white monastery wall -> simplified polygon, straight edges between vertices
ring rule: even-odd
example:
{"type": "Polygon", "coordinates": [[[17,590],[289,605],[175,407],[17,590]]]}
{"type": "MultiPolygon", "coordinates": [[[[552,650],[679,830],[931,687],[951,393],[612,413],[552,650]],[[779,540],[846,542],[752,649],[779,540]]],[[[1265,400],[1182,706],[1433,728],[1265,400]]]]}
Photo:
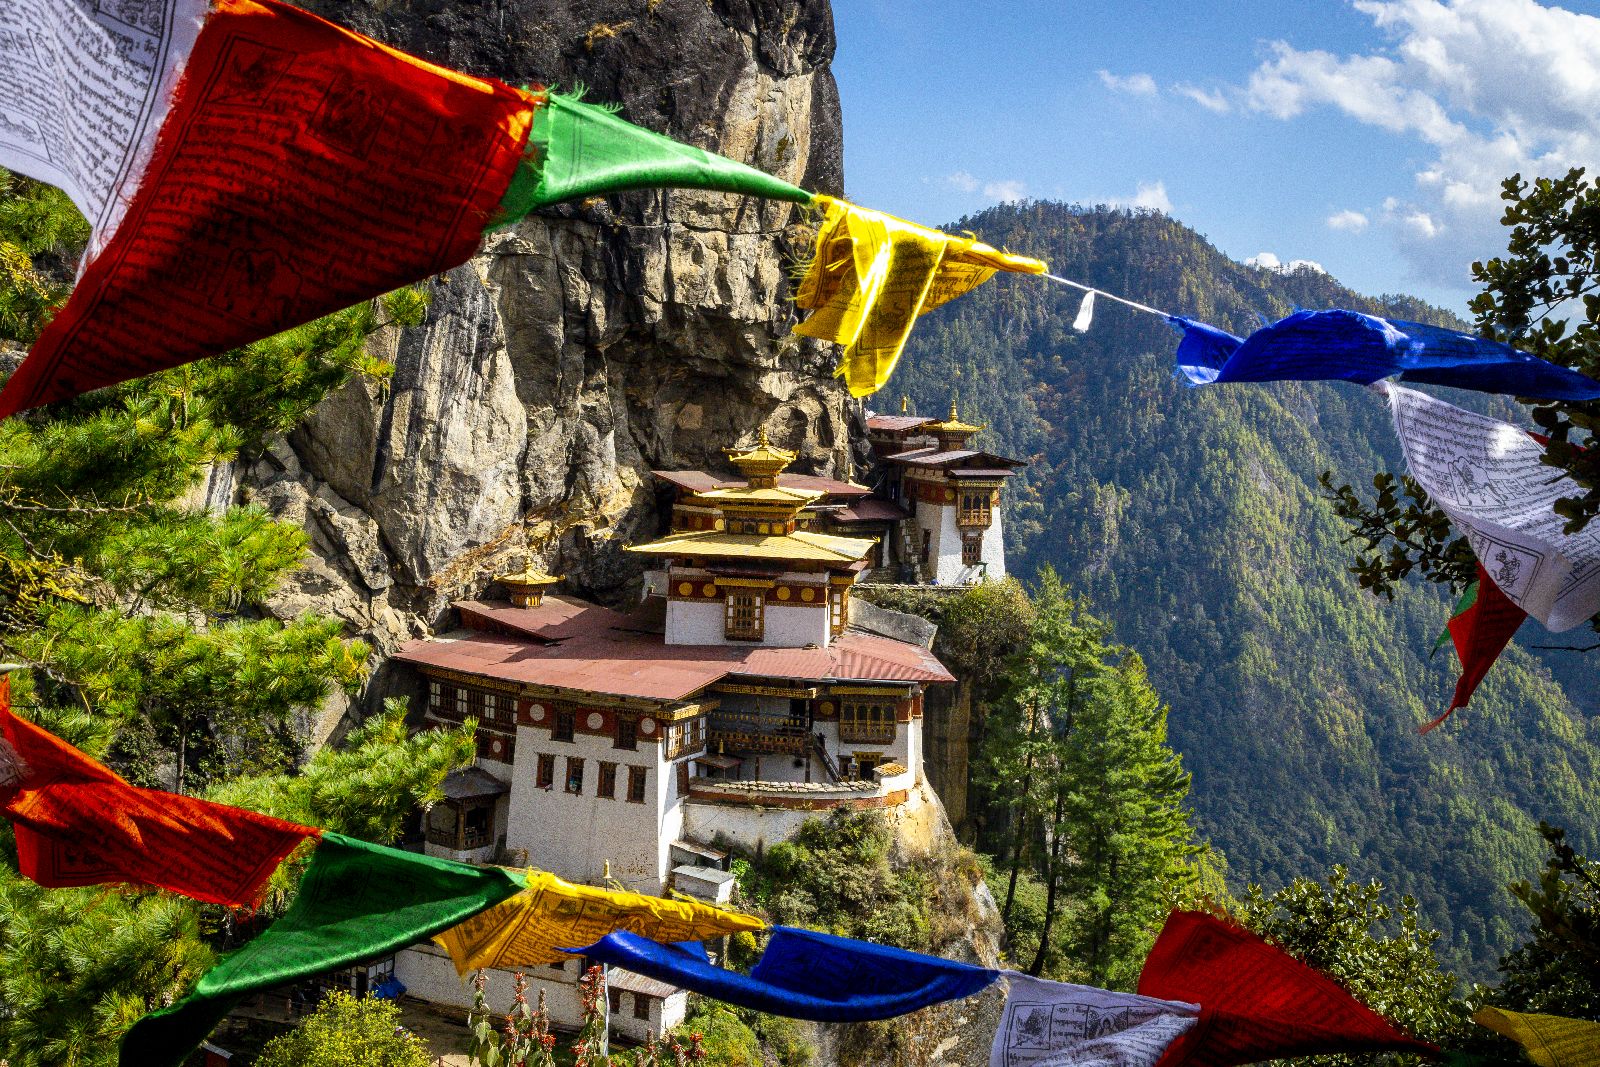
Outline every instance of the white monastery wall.
{"type": "Polygon", "coordinates": [[[652,893],[661,891],[667,870],[661,831],[662,781],[658,743],[640,741],[637,751],[616,749],[609,739],[577,732],[572,742],[552,741],[549,729],[523,726],[518,728],[516,772],[512,780],[508,850],[526,850],[528,863],[576,881],[600,880],[609,859],[612,876],[631,888],[652,893]],[[618,764],[615,798],[598,797],[599,767],[601,760],[618,764]],[[637,804],[627,800],[629,766],[646,767],[645,801],[637,804]],[[585,760],[581,794],[566,792],[569,757],[585,760]],[[556,757],[552,784],[547,790],[537,785],[538,755],[547,753],[556,757]]]}
{"type": "MultiPolygon", "coordinates": [[[[394,972],[409,994],[437,1005],[457,1007],[465,1014],[473,1004],[475,992],[471,975],[459,977],[447,953],[429,941],[397,952],[394,972]]],[[[575,1032],[583,1022],[582,1005],[577,983],[581,975],[581,961],[572,958],[561,965],[524,968],[529,1008],[537,1007],[539,989],[546,993],[546,1007],[554,1027],[575,1032]]],[[[636,995],[621,989],[619,1009],[610,1018],[610,1033],[642,1043],[651,1032],[659,1034],[681,1023],[687,1012],[687,995],[681,991],[666,998],[645,997],[649,1019],[635,1018],[636,995]]],[[[514,973],[508,969],[486,968],[487,981],[485,995],[489,1009],[501,1022],[514,1001],[514,973]]]]}
{"type": "MultiPolygon", "coordinates": [[[[749,647],[758,643],[751,641],[729,641],[725,635],[725,602],[721,599],[704,601],[668,600],[665,619],[666,643],[677,645],[733,645],[749,647]]],[[[829,612],[826,606],[806,607],[791,607],[768,601],[764,610],[763,645],[783,647],[801,647],[812,642],[826,648],[830,641],[829,612]]],[[[819,597],[826,592],[818,586],[819,597]]]]}

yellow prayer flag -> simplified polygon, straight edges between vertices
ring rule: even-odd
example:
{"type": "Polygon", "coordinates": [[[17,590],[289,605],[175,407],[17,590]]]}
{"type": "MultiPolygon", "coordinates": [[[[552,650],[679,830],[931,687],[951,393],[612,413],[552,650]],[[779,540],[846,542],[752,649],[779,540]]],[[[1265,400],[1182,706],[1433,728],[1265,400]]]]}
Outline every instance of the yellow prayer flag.
{"type": "Polygon", "coordinates": [[[547,872],[529,873],[526,890],[434,937],[448,952],[460,975],[479,968],[532,966],[563,961],[572,955],[559,949],[586,946],[619,929],[663,943],[701,940],[742,930],[757,931],[767,926],[761,919],[704,904],[571,884],[547,872]]]}
{"type": "Polygon", "coordinates": [[[1600,1063],[1600,1023],[1544,1014],[1522,1013],[1486,1007],[1473,1014],[1474,1021],[1521,1044],[1532,1062],[1543,1067],[1597,1067],[1600,1063]]]}
{"type": "Polygon", "coordinates": [[[998,270],[1042,274],[1048,267],[1038,260],[1002,252],[969,237],[956,237],[820,194],[814,199],[825,208],[812,259],[796,296],[797,305],[815,312],[793,332],[847,346],[837,376],[844,378],[853,396],[865,396],[882,387],[892,372],[917,316],[978,287],[998,270]]]}

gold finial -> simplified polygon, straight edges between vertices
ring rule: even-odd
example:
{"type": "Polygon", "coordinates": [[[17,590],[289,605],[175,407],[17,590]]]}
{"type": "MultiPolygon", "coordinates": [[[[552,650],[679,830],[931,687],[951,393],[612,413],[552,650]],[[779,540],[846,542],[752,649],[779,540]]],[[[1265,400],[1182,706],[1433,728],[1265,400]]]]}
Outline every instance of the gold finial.
{"type": "Polygon", "coordinates": [[[611,879],[611,867],[609,859],[604,861],[602,879],[611,879]]]}
{"type": "Polygon", "coordinates": [[[900,409],[902,415],[908,414],[909,396],[903,394],[901,402],[900,409]]]}
{"type": "Polygon", "coordinates": [[[953,394],[950,408],[949,421],[954,423],[959,421],[958,414],[958,394],[953,394]]]}
{"type": "Polygon", "coordinates": [[[761,448],[770,447],[770,440],[766,430],[763,426],[758,432],[757,446],[761,448]]]}

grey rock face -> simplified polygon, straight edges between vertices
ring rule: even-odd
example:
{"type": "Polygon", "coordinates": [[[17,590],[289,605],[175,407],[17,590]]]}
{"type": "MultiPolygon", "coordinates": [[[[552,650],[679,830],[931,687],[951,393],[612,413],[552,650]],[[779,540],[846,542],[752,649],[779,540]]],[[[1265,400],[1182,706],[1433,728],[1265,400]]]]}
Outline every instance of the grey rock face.
{"type": "MultiPolygon", "coordinates": [[[[482,592],[494,573],[532,557],[580,594],[611,601],[627,596],[641,569],[621,549],[658,531],[662,500],[650,469],[722,465],[721,451],[765,428],[777,443],[800,451],[797,471],[847,474],[855,407],[833,377],[831,348],[791,337],[790,269],[811,236],[795,207],[708,192],[642,191],[550,210],[489,238],[476,260],[429,283],[430,311],[421,328],[384,331],[372,343],[396,371],[383,386],[358,381],[329,399],[293,435],[248,467],[218,474],[209,493],[253,500],[308,530],[315,556],[269,608],[286,616],[310,609],[339,615],[381,655],[441,620],[451,598],[482,592]]],[[[827,0],[313,0],[304,6],[395,46],[455,68],[521,83],[589,86],[591,99],[621,103],[625,118],[824,192],[840,192],[840,113],[829,63],[835,43],[827,0]]]]}

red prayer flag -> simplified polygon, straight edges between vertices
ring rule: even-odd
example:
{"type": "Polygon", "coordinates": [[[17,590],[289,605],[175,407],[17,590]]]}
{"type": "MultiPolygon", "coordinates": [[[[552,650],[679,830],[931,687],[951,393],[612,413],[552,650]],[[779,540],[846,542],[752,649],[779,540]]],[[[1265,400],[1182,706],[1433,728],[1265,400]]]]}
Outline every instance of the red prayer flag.
{"type": "Polygon", "coordinates": [[[1330,979],[1240,926],[1205,913],[1173,911],[1142,969],[1137,991],[1139,995],[1201,1004],[1199,1023],[1171,1045],[1156,1067],[1227,1067],[1277,1058],[1325,1053],[1396,1050],[1437,1054],[1436,1047],[1405,1035],[1330,979]]]}
{"type": "Polygon", "coordinates": [[[130,786],[116,774],[52,734],[10,713],[9,679],[0,679],[0,724],[6,745],[0,747],[0,808],[14,823],[20,872],[42,886],[56,888],[120,882],[159,887],[206,902],[240,907],[252,905],[275,868],[302,840],[321,831],[241,809],[184,796],[130,786]]]}
{"type": "Polygon", "coordinates": [[[0,417],[238,347],[461,264],[472,255],[521,161],[536,105],[532,97],[501,83],[459,74],[402,53],[275,0],[217,0],[193,48],[149,166],[122,222],[0,395],[0,417]]]}
{"type": "Polygon", "coordinates": [[[1425,734],[1439,726],[1458,708],[1465,706],[1486,674],[1528,615],[1498,588],[1480,561],[1477,565],[1477,596],[1468,607],[1450,619],[1447,626],[1461,665],[1461,671],[1450,706],[1441,716],[1419,728],[1419,733],[1425,734]]]}

